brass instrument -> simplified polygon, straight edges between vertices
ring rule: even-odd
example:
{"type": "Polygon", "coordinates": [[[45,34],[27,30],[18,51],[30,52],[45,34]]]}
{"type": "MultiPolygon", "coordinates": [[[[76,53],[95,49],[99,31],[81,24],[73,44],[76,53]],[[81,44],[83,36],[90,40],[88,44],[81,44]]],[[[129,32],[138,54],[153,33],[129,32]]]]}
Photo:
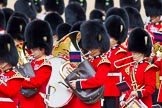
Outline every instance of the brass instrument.
{"type": "Polygon", "coordinates": [[[135,63],[135,61],[130,62],[119,66],[118,67],[117,63],[122,61],[128,59],[132,58],[132,56],[129,56],[115,61],[114,62],[114,66],[117,68],[121,68],[129,65],[135,63]]]}
{"type": "Polygon", "coordinates": [[[64,63],[68,60],[69,60],[69,52],[72,51],[78,51],[79,49],[78,43],[79,41],[80,33],[79,31],[75,31],[66,35],[60,40],[55,43],[52,51],[52,55],[55,56],[49,59],[49,60],[52,65],[52,71],[51,76],[48,83],[46,88],[47,94],[49,96],[45,97],[48,102],[49,100],[49,103],[45,106],[47,107],[51,107],[51,108],[55,107],[56,108],[65,106],[72,98],[74,93],[67,91],[67,85],[66,85],[64,80],[61,76],[59,72],[60,68],[63,64],[64,63]],[[60,96],[63,97],[65,98],[60,98],[60,96]],[[61,91],[61,95],[60,93],[61,91]]]}
{"type": "Polygon", "coordinates": [[[23,54],[25,53],[24,52],[23,49],[24,51],[23,47],[23,43],[19,43],[16,47],[17,47],[17,49],[19,57],[18,64],[19,66],[24,64],[28,62],[29,58],[29,55],[24,55],[28,53],[23,54]]]}
{"type": "Polygon", "coordinates": [[[158,42],[154,44],[153,47],[153,52],[157,57],[162,58],[162,45],[161,47],[160,42],[158,42]]]}
{"type": "Polygon", "coordinates": [[[46,95],[45,100],[47,100],[48,101],[47,106],[51,108],[59,108],[64,106],[72,99],[73,95],[73,93],[68,91],[67,89],[67,85],[65,83],[64,79],[61,78],[63,77],[61,77],[59,72],[60,68],[67,60],[61,57],[53,57],[49,59],[50,62],[52,66],[52,72],[50,78],[46,87],[46,95]],[[59,98],[62,97],[64,98],[59,98]]]}
{"type": "Polygon", "coordinates": [[[68,56],[69,56],[69,52],[71,51],[75,51],[79,50],[78,42],[78,40],[79,42],[78,37],[80,37],[80,32],[79,31],[76,31],[72,32],[66,35],[59,41],[55,44],[53,50],[52,49],[52,54],[54,57],[58,57],[63,55],[68,56]],[[77,40],[72,40],[71,37],[75,37],[76,39],[77,40]],[[76,42],[73,42],[74,41],[76,42]]]}
{"type": "MultiPolygon", "coordinates": [[[[162,45],[161,47],[160,42],[156,42],[153,46],[153,52],[155,55],[156,56],[159,58],[162,58],[162,45]]],[[[156,73],[156,87],[158,90],[160,86],[160,82],[159,78],[160,74],[159,76],[160,72],[158,70],[156,73]]]]}
{"type": "Polygon", "coordinates": [[[25,49],[25,44],[22,42],[21,42],[16,45],[19,57],[18,63],[16,67],[15,68],[16,71],[20,73],[23,77],[31,77],[35,76],[34,72],[30,63],[31,59],[31,57],[27,52],[25,49]]]}
{"type": "Polygon", "coordinates": [[[76,65],[76,68],[72,68],[71,65],[70,61],[68,61],[64,63],[61,67],[59,73],[63,80],[64,79],[65,80],[68,75],[75,69],[78,67],[76,65]]]}

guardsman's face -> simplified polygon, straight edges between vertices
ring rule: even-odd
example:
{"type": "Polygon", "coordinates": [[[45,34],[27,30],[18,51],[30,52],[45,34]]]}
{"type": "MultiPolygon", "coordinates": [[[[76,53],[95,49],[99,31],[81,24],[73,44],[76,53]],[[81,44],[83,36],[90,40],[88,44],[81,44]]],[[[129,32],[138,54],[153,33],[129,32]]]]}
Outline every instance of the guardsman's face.
{"type": "Polygon", "coordinates": [[[152,16],[151,18],[151,22],[154,23],[156,23],[160,21],[160,16],[152,16]]]}
{"type": "Polygon", "coordinates": [[[7,63],[3,61],[0,61],[0,71],[3,72],[3,71],[7,65],[7,63]]]}
{"type": "Polygon", "coordinates": [[[144,54],[137,52],[132,52],[133,60],[138,62],[144,58],[144,54]]]}
{"type": "Polygon", "coordinates": [[[99,55],[100,55],[101,51],[100,53],[100,48],[96,49],[93,49],[89,50],[89,55],[93,57],[99,55]]]}
{"type": "Polygon", "coordinates": [[[1,69],[4,63],[3,61],[0,61],[0,67],[1,69]]]}
{"type": "Polygon", "coordinates": [[[112,47],[117,44],[118,41],[111,37],[110,38],[110,47],[112,47]]]}
{"type": "Polygon", "coordinates": [[[32,48],[34,49],[31,49],[32,54],[35,59],[37,59],[43,56],[44,54],[44,49],[36,48],[32,48]]]}

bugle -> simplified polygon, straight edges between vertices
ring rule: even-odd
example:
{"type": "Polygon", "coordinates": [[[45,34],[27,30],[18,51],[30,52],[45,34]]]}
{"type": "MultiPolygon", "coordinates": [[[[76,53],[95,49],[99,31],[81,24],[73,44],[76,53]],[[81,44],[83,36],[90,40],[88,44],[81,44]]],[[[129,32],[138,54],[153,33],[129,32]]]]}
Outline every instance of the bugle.
{"type": "Polygon", "coordinates": [[[130,59],[133,57],[131,56],[127,56],[129,57],[122,58],[118,60],[114,61],[114,66],[117,68],[121,68],[129,65],[133,63],[135,63],[135,61],[131,61],[125,64],[121,65],[117,65],[117,63],[118,63],[125,60],[130,59]]]}

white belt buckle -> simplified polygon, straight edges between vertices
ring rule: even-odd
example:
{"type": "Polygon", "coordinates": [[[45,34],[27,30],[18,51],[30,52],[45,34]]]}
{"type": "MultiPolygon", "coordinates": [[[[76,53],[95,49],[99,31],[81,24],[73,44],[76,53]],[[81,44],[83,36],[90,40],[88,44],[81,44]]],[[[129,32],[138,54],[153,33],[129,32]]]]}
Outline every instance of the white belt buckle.
{"type": "Polygon", "coordinates": [[[122,76],[121,72],[109,72],[107,76],[113,77],[114,76],[118,76],[119,78],[120,83],[122,80],[122,76]]]}
{"type": "Polygon", "coordinates": [[[13,100],[9,98],[0,98],[0,102],[13,102],[13,100]]]}

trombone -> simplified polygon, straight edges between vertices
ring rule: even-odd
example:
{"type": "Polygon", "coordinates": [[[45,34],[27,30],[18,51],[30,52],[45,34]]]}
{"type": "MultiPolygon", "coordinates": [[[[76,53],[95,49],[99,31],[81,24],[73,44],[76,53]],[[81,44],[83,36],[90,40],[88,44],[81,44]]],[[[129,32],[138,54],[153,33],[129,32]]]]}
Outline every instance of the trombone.
{"type": "Polygon", "coordinates": [[[125,64],[121,65],[118,66],[117,63],[122,61],[128,59],[132,58],[132,56],[129,56],[115,61],[114,62],[114,66],[117,68],[121,68],[129,65],[135,63],[135,61],[129,62],[125,64]]]}

